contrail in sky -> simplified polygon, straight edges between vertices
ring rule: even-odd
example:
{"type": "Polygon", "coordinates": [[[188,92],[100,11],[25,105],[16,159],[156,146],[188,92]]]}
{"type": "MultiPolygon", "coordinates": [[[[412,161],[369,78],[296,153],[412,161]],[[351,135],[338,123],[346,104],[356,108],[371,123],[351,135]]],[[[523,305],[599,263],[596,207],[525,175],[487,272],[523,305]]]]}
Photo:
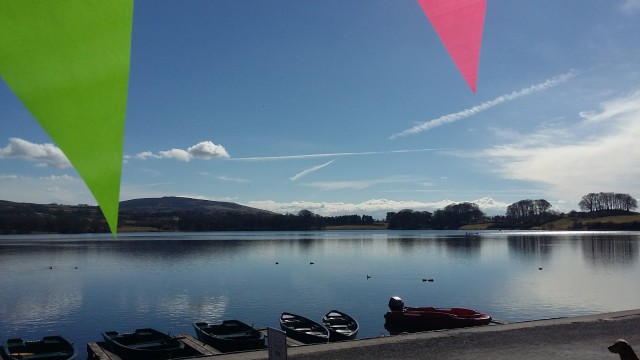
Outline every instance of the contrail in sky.
{"type": "Polygon", "coordinates": [[[546,90],[562,83],[579,74],[577,70],[571,70],[570,72],[554,77],[543,82],[511,93],[500,96],[494,99],[456,113],[445,115],[438,118],[427,121],[408,129],[390,136],[389,139],[394,139],[405,136],[417,134],[424,131],[427,131],[436,127],[457,121],[469,117],[503,103],[538,92],[546,90]]]}
{"type": "Polygon", "coordinates": [[[323,164],[312,167],[301,172],[297,174],[290,178],[291,181],[295,181],[299,178],[314,172],[327,166],[334,162],[336,160],[332,160],[323,164]]]}
{"type": "Polygon", "coordinates": [[[307,154],[303,155],[270,156],[252,157],[231,158],[227,160],[246,161],[258,161],[281,160],[304,159],[311,158],[334,157],[356,156],[361,155],[377,155],[384,154],[407,153],[422,152],[455,150],[455,148],[431,148],[429,149],[398,150],[388,151],[353,152],[335,153],[307,154]]]}

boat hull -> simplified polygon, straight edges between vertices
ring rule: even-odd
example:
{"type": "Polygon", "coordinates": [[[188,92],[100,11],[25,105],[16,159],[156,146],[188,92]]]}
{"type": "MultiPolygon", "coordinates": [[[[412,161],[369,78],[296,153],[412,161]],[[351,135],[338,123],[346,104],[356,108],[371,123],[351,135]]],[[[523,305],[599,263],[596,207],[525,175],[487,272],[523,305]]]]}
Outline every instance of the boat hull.
{"type": "Polygon", "coordinates": [[[27,341],[18,338],[6,340],[3,345],[2,354],[2,359],[13,360],[36,358],[39,360],[72,360],[76,359],[78,355],[78,351],[71,343],[61,336],[45,336],[41,340],[27,341]]]}
{"type": "Polygon", "coordinates": [[[142,359],[147,360],[166,359],[178,357],[183,353],[185,346],[183,342],[178,339],[153,329],[138,329],[131,333],[121,333],[114,331],[103,332],[102,335],[108,348],[115,353],[124,359],[142,359]]]}
{"type": "Polygon", "coordinates": [[[336,310],[332,310],[323,316],[322,325],[328,329],[330,335],[329,337],[329,341],[340,341],[351,340],[356,339],[359,328],[358,322],[351,316],[343,312],[336,310]]]}
{"type": "Polygon", "coordinates": [[[385,314],[385,328],[391,332],[414,331],[424,331],[468,327],[486,325],[490,323],[492,319],[491,316],[474,310],[461,308],[452,308],[448,309],[429,307],[420,307],[416,308],[405,308],[401,310],[394,310],[390,311],[385,314]]]}
{"type": "Polygon", "coordinates": [[[283,312],[280,318],[280,325],[282,330],[285,331],[287,336],[291,338],[306,344],[321,343],[325,343],[329,341],[329,332],[323,325],[305,317],[291,313],[283,312]]]}
{"type": "Polygon", "coordinates": [[[240,321],[236,320],[225,320],[220,324],[209,324],[205,322],[194,323],[193,326],[199,340],[217,349],[222,352],[230,352],[260,349],[265,348],[265,338],[263,334],[251,326],[240,321]]]}

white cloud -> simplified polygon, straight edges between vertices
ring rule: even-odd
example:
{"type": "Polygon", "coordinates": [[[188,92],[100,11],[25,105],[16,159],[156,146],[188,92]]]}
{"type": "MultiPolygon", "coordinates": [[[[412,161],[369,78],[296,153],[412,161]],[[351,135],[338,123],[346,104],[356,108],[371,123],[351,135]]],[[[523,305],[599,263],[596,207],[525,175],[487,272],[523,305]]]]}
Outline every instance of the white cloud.
{"type": "Polygon", "coordinates": [[[0,199],[9,201],[34,203],[41,204],[56,203],[72,205],[83,204],[96,204],[95,200],[82,180],[78,178],[68,175],[55,175],[39,177],[34,177],[11,174],[0,174],[0,199]]]}
{"type": "Polygon", "coordinates": [[[361,190],[375,185],[382,184],[404,183],[418,181],[415,178],[406,176],[392,176],[387,178],[363,180],[345,181],[337,181],[319,182],[305,183],[302,185],[323,190],[337,190],[346,189],[361,190]]]}
{"type": "Polygon", "coordinates": [[[7,180],[15,180],[19,179],[19,176],[14,174],[0,174],[0,181],[7,180]]]}
{"type": "Polygon", "coordinates": [[[213,158],[228,158],[230,157],[225,148],[221,145],[217,145],[210,141],[204,141],[187,148],[186,150],[173,148],[165,151],[160,151],[156,154],[150,151],[146,151],[136,154],[135,157],[141,160],[145,160],[149,158],[159,158],[157,159],[170,158],[181,161],[188,162],[194,158],[198,159],[209,160],[213,158]]]}
{"type": "MultiPolygon", "coordinates": [[[[145,160],[148,158],[153,158],[151,157],[158,158],[161,156],[155,155],[150,151],[147,151],[136,154],[135,157],[138,159],[145,160]]],[[[126,155],[125,157],[127,157],[126,155]]]]}
{"type": "Polygon", "coordinates": [[[500,96],[494,99],[456,113],[445,115],[438,118],[427,121],[408,129],[390,136],[390,140],[410,135],[414,135],[450,123],[472,116],[506,102],[510,101],[535,93],[546,90],[562,83],[577,75],[578,71],[572,70],[570,72],[554,77],[543,82],[511,93],[500,96]]]}
{"type": "Polygon", "coordinates": [[[170,150],[164,151],[160,151],[159,154],[159,158],[171,158],[186,162],[190,161],[193,157],[188,151],[180,149],[172,149],[170,150]]]}
{"type": "Polygon", "coordinates": [[[66,175],[51,175],[37,178],[41,180],[56,181],[73,181],[77,179],[73,177],[65,174],[66,175]]]}
{"type": "Polygon", "coordinates": [[[216,176],[216,179],[223,181],[239,183],[247,183],[251,182],[251,180],[242,178],[236,178],[222,175],[220,176],[216,176]]]}
{"type": "MultiPolygon", "coordinates": [[[[18,158],[38,162],[37,167],[50,166],[60,168],[66,168],[71,166],[70,162],[59,148],[54,145],[49,143],[41,144],[37,144],[18,138],[10,138],[8,145],[0,149],[0,158],[18,158]]],[[[156,154],[150,151],[146,151],[136,154],[135,159],[144,160],[151,158],[172,158],[181,161],[187,162],[194,158],[206,160],[214,158],[229,158],[229,155],[223,146],[217,145],[210,141],[203,141],[185,150],[181,149],[173,149],[161,151],[156,154]]],[[[132,156],[124,156],[124,159],[130,159],[132,156]]]]}
{"type": "Polygon", "coordinates": [[[41,144],[37,144],[18,138],[10,138],[8,145],[0,149],[0,158],[18,158],[38,162],[38,166],[50,166],[58,168],[66,168],[71,166],[69,161],[60,149],[53,144],[49,143],[41,144]]]}
{"type": "Polygon", "coordinates": [[[640,188],[637,180],[640,176],[640,147],[637,142],[640,137],[640,91],[630,95],[611,100],[602,104],[600,111],[579,114],[584,121],[571,127],[554,131],[540,131],[515,141],[484,150],[480,156],[487,156],[494,165],[497,173],[504,178],[542,183],[548,188],[550,194],[560,199],[577,201],[584,195],[590,192],[609,191],[627,193],[633,196],[640,196],[640,188]]]}
{"type": "Polygon", "coordinates": [[[329,165],[335,161],[336,160],[332,160],[330,161],[310,168],[298,173],[289,179],[292,181],[295,181],[301,177],[302,177],[309,174],[321,169],[329,165]]]}
{"type": "Polygon", "coordinates": [[[283,160],[306,159],[311,158],[334,157],[356,156],[367,155],[394,154],[406,153],[425,152],[439,151],[454,150],[450,148],[432,148],[428,149],[416,149],[404,150],[382,151],[353,152],[333,153],[304,154],[300,155],[269,156],[251,157],[234,158],[231,160],[242,161],[264,161],[283,160]]]}
{"type": "Polygon", "coordinates": [[[640,0],[624,0],[622,5],[621,8],[624,12],[631,14],[635,14],[636,12],[640,11],[640,0]]]}
{"type": "Polygon", "coordinates": [[[269,200],[265,201],[252,201],[244,204],[244,205],[283,214],[289,213],[294,214],[305,209],[322,216],[356,215],[370,215],[378,219],[384,219],[387,212],[396,212],[405,209],[410,209],[416,211],[428,211],[432,212],[436,210],[441,209],[448,205],[467,201],[478,204],[482,211],[493,214],[504,214],[506,208],[509,204],[499,202],[487,197],[475,200],[466,200],[458,201],[444,200],[436,202],[404,201],[398,201],[386,199],[373,199],[357,203],[331,202],[313,202],[305,201],[283,202],[281,203],[269,200]]]}
{"type": "Polygon", "coordinates": [[[598,122],[613,121],[621,117],[632,115],[638,111],[638,99],[640,99],[640,91],[637,91],[629,96],[615,99],[605,102],[600,106],[601,110],[600,112],[592,111],[584,111],[579,113],[580,117],[589,122],[598,122]]]}
{"type": "Polygon", "coordinates": [[[223,158],[230,158],[229,154],[223,146],[215,144],[210,141],[204,141],[188,148],[187,152],[196,158],[207,160],[220,157],[223,158]]]}
{"type": "Polygon", "coordinates": [[[506,211],[506,209],[510,204],[498,201],[490,197],[484,197],[479,199],[468,201],[469,202],[477,204],[482,211],[488,214],[499,214],[503,215],[506,211]]]}
{"type": "Polygon", "coordinates": [[[304,185],[309,187],[316,188],[322,190],[340,190],[344,189],[361,190],[369,187],[377,183],[376,181],[372,180],[356,180],[354,181],[335,181],[319,182],[305,183],[304,185]]]}

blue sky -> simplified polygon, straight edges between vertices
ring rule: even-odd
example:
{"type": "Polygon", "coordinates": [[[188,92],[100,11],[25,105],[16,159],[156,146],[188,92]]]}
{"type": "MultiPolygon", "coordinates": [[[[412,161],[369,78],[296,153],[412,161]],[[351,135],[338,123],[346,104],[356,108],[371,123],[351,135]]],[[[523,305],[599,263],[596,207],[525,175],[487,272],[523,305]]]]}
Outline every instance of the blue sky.
{"type": "MultiPolygon", "coordinates": [[[[283,213],[308,209],[321,215],[370,214],[383,219],[385,212],[406,209],[433,211],[453,202],[474,201],[488,214],[503,214],[507,206],[522,199],[547,199],[558,212],[576,211],[579,198],[590,192],[613,191],[640,197],[640,41],[640,0],[604,1],[488,1],[476,93],[472,94],[416,1],[361,0],[341,1],[148,0],[135,2],[130,80],[124,146],[121,200],[146,197],[181,196],[232,202],[283,213]]],[[[63,154],[3,82],[0,91],[0,199],[36,203],[97,204],[63,154]]]]}

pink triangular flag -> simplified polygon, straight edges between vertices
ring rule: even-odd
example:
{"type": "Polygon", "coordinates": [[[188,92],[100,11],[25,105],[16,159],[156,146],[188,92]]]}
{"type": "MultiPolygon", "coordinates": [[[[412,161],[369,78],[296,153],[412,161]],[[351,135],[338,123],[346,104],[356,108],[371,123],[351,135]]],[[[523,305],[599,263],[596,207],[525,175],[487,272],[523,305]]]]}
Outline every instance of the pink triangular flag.
{"type": "Polygon", "coordinates": [[[475,94],[478,74],[479,59],[486,6],[486,0],[417,0],[441,39],[461,74],[471,89],[475,94]]]}

